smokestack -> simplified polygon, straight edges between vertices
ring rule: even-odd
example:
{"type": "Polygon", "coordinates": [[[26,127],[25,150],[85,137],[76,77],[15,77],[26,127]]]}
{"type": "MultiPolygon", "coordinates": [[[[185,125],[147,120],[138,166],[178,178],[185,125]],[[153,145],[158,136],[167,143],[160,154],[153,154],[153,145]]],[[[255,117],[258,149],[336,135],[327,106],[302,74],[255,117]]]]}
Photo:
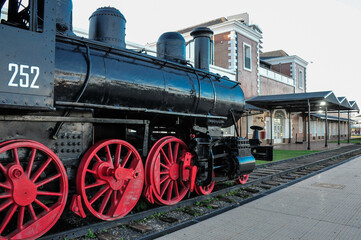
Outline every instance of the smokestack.
{"type": "Polygon", "coordinates": [[[198,27],[191,32],[191,37],[192,35],[194,39],[195,59],[195,67],[202,70],[207,71],[209,71],[210,51],[210,39],[214,32],[210,29],[205,27],[198,27]]]}

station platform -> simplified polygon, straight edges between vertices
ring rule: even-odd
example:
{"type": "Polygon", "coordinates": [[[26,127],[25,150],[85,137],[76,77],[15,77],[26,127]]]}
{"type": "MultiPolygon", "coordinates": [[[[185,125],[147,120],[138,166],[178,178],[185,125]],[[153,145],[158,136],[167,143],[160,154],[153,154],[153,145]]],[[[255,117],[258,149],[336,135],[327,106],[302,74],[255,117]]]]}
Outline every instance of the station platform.
{"type": "MultiPolygon", "coordinates": [[[[323,140],[318,140],[316,141],[311,141],[310,147],[311,149],[310,150],[324,151],[328,150],[335,149],[346,146],[351,145],[348,143],[341,143],[339,146],[338,144],[335,140],[328,142],[328,146],[326,148],[325,145],[325,141],[323,140]]],[[[278,144],[274,145],[274,149],[289,150],[307,150],[308,144],[307,142],[304,142],[300,144],[292,143],[288,144],[278,144]]]]}
{"type": "Polygon", "coordinates": [[[361,240],[361,157],[357,157],[343,164],[302,181],[231,210],[160,238],[162,240],[204,239],[235,240],[256,240],[260,239],[269,240],[298,239],[304,240],[308,239],[312,240],[335,239],[343,240],[350,239],[361,240]]]}

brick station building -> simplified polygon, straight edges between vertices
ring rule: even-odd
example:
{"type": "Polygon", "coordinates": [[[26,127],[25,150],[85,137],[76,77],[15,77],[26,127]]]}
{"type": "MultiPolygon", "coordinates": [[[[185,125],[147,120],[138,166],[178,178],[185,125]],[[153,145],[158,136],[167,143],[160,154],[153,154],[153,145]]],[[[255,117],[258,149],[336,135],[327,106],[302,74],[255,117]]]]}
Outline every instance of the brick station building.
{"type": "MultiPolygon", "coordinates": [[[[246,100],[255,96],[266,95],[298,93],[305,93],[307,88],[307,80],[306,76],[308,62],[296,55],[291,56],[282,50],[267,52],[262,51],[262,30],[256,25],[249,24],[249,15],[246,13],[236,15],[218,18],[208,22],[189,27],[178,31],[182,34],[187,42],[186,54],[187,60],[193,61],[194,57],[194,46],[190,34],[193,29],[197,27],[209,27],[214,33],[211,42],[211,64],[210,71],[228,76],[232,80],[240,82],[245,95],[246,100]]],[[[298,141],[306,141],[307,117],[305,113],[299,112],[288,113],[286,109],[278,109],[276,110],[266,111],[262,114],[250,115],[242,118],[239,126],[242,137],[252,138],[252,131],[249,127],[253,125],[257,125],[265,128],[260,134],[263,144],[270,143],[272,137],[272,143],[277,144],[284,143],[288,143],[290,137],[292,142],[298,141]]],[[[310,128],[311,140],[324,139],[325,135],[325,122],[322,113],[312,114],[310,121],[310,128]]],[[[330,114],[328,120],[329,129],[328,134],[328,139],[337,139],[338,131],[338,119],[330,114]]],[[[342,138],[347,136],[347,115],[342,114],[340,130],[342,138]]],[[[234,135],[234,126],[224,130],[226,134],[234,135]]],[[[155,49],[155,43],[151,43],[147,47],[155,49]]]]}

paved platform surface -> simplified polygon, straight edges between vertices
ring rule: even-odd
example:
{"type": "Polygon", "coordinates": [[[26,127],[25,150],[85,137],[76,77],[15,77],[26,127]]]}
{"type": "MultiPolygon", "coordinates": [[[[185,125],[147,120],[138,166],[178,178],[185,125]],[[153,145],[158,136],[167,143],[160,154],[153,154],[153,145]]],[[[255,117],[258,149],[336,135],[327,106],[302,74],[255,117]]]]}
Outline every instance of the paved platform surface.
{"type": "Polygon", "coordinates": [[[264,197],[214,217],[181,230],[167,235],[158,239],[171,240],[189,239],[252,240],[265,239],[269,240],[298,239],[307,240],[305,239],[315,240],[332,239],[346,240],[350,239],[361,240],[361,156],[344,164],[264,197]]]}
{"type": "MultiPolygon", "coordinates": [[[[337,143],[331,142],[328,143],[328,147],[325,147],[325,141],[323,140],[318,140],[316,141],[311,141],[311,145],[310,146],[311,150],[315,150],[322,151],[339,148],[341,147],[351,145],[347,143],[341,143],[339,146],[337,143]]],[[[305,142],[301,144],[292,143],[290,144],[282,144],[274,145],[274,149],[291,150],[307,150],[308,144],[309,143],[305,142]]],[[[334,141],[336,140],[331,140],[334,141]]]]}

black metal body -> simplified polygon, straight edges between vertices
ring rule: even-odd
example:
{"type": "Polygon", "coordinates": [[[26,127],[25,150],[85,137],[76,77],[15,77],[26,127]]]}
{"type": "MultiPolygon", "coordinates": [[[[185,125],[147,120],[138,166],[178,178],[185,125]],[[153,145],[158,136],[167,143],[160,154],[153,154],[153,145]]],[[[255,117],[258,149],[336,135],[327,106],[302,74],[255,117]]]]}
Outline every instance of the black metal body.
{"type": "Polygon", "coordinates": [[[186,113],[199,114],[210,117],[217,116],[228,118],[222,126],[227,127],[233,125],[229,113],[231,109],[239,115],[244,109],[244,94],[240,87],[234,82],[216,75],[197,70],[192,68],[130,51],[120,49],[113,51],[109,48],[102,49],[90,41],[80,40],[75,41],[69,38],[59,38],[56,45],[55,86],[55,101],[70,102],[75,101],[84,84],[86,77],[87,62],[85,57],[86,51],[85,44],[90,46],[90,59],[92,67],[86,89],[79,102],[90,104],[95,104],[107,106],[118,106],[134,108],[143,108],[173,113],[186,113]]]}
{"type": "MultiPolygon", "coordinates": [[[[71,0],[37,0],[35,6],[30,6],[30,13],[37,12],[26,19],[29,23],[23,24],[12,1],[9,7],[9,20],[0,24],[0,44],[2,48],[0,63],[0,107],[2,111],[0,118],[0,140],[19,139],[32,139],[43,143],[56,153],[63,162],[72,180],[82,155],[91,145],[100,140],[112,138],[119,138],[130,142],[145,159],[151,146],[164,135],[176,136],[186,142],[195,154],[193,163],[198,166],[197,181],[198,185],[206,185],[212,181],[214,172],[217,178],[230,179],[250,172],[254,167],[254,159],[245,159],[251,155],[248,141],[237,137],[224,138],[220,127],[229,127],[239,120],[245,106],[244,94],[238,83],[208,71],[209,63],[207,59],[210,51],[205,46],[209,41],[211,32],[205,29],[196,30],[196,44],[199,48],[198,69],[185,65],[185,61],[169,61],[166,49],[161,58],[155,57],[125,49],[122,33],[116,41],[119,45],[111,41],[106,43],[77,37],[72,33],[71,14],[71,0]],[[56,6],[62,9],[55,11],[56,6]]],[[[170,54],[182,57],[182,48],[170,54]]],[[[94,39],[98,39],[99,30],[94,29],[94,39]]],[[[125,18],[119,15],[124,21],[118,27],[125,28],[125,18]]],[[[91,19],[98,22],[98,16],[94,15],[91,19]]]]}

